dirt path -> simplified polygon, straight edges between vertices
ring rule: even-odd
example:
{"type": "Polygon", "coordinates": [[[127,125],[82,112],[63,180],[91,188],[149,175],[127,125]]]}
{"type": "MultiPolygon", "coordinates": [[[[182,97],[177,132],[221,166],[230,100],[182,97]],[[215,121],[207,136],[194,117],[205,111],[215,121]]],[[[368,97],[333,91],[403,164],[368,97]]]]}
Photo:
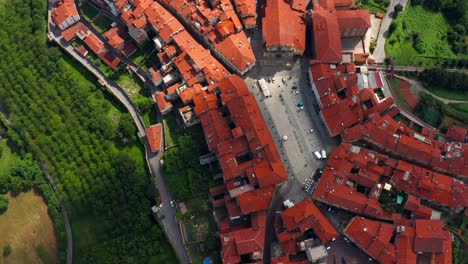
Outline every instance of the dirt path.
{"type": "Polygon", "coordinates": [[[410,83],[410,89],[413,94],[413,95],[417,96],[420,92],[423,92],[432,96],[440,101],[445,104],[460,103],[468,103],[468,101],[458,100],[450,100],[436,95],[431,92],[425,88],[423,84],[419,81],[407,78],[403,76],[397,75],[393,75],[396,77],[402,80],[404,80],[410,83]]]}

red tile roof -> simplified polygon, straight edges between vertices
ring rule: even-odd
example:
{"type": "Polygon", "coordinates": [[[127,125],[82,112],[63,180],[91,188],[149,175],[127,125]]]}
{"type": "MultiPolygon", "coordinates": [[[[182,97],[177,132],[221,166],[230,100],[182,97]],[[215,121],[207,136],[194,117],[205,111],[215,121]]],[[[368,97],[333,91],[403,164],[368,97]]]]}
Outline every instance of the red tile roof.
{"type": "Polygon", "coordinates": [[[265,210],[269,208],[274,192],[274,187],[265,187],[267,188],[256,189],[252,191],[246,192],[238,196],[237,198],[242,214],[248,214],[254,212],[265,210]]]}
{"type": "Polygon", "coordinates": [[[157,125],[153,125],[148,128],[146,128],[146,133],[150,146],[152,152],[157,152],[161,150],[163,141],[162,134],[162,125],[160,124],[155,124],[157,125]]]}
{"type": "Polygon", "coordinates": [[[267,3],[265,10],[265,16],[262,20],[263,35],[263,39],[267,48],[272,47],[290,47],[300,52],[301,55],[305,48],[305,29],[306,27],[302,17],[302,13],[291,9],[290,5],[285,0],[272,0],[267,3]]]}
{"type": "Polygon", "coordinates": [[[317,59],[322,62],[327,62],[334,63],[342,61],[342,50],[339,25],[337,17],[334,11],[324,10],[318,8],[314,10],[312,17],[313,21],[314,36],[316,55],[317,59]]]}
{"type": "Polygon", "coordinates": [[[76,16],[78,16],[78,12],[75,4],[73,0],[64,0],[63,3],[56,8],[52,11],[51,18],[54,24],[58,26],[65,22],[68,18],[76,16]]]}
{"type": "Polygon", "coordinates": [[[414,246],[413,250],[416,252],[429,252],[442,253],[443,250],[444,240],[451,239],[448,232],[449,231],[445,232],[442,227],[442,221],[428,220],[416,220],[415,231],[415,235],[414,246]]]}
{"type": "Polygon", "coordinates": [[[453,125],[449,127],[447,131],[446,136],[451,139],[460,142],[465,142],[465,140],[467,136],[467,129],[459,126],[453,125]]]}
{"type": "Polygon", "coordinates": [[[340,10],[336,11],[336,15],[338,19],[338,22],[340,29],[360,29],[364,28],[366,29],[371,27],[370,16],[370,14],[368,10],[364,9],[360,10],[340,10]]]}
{"type": "Polygon", "coordinates": [[[334,0],[334,6],[337,7],[345,7],[350,6],[352,5],[354,0],[334,0]]]}
{"type": "Polygon", "coordinates": [[[394,226],[366,219],[362,217],[354,217],[344,231],[344,234],[348,236],[351,240],[364,250],[371,256],[379,262],[384,264],[389,263],[396,263],[396,253],[395,246],[389,242],[394,232],[394,226]]]}
{"type": "Polygon", "coordinates": [[[78,34],[82,36],[87,36],[85,35],[89,34],[89,30],[85,25],[80,22],[78,22],[78,23],[62,31],[62,35],[65,41],[69,42],[75,38],[78,34]]]}
{"type": "Polygon", "coordinates": [[[244,32],[240,32],[229,36],[222,41],[215,44],[216,49],[220,51],[227,59],[243,72],[247,70],[255,64],[256,59],[247,37],[244,32]]]}
{"type": "Polygon", "coordinates": [[[305,199],[294,206],[282,212],[281,215],[283,222],[286,227],[286,230],[290,232],[299,227],[300,233],[303,233],[308,230],[312,228],[317,235],[323,243],[327,243],[340,234],[336,230],[325,217],[310,199],[305,199]]]}
{"type": "Polygon", "coordinates": [[[158,92],[154,94],[154,98],[156,102],[160,112],[164,114],[172,109],[172,103],[168,101],[167,100],[164,93],[160,92],[158,92]]]}
{"type": "Polygon", "coordinates": [[[84,43],[97,55],[101,54],[100,53],[104,52],[104,44],[97,36],[92,33],[89,33],[84,40],[84,43]]]}

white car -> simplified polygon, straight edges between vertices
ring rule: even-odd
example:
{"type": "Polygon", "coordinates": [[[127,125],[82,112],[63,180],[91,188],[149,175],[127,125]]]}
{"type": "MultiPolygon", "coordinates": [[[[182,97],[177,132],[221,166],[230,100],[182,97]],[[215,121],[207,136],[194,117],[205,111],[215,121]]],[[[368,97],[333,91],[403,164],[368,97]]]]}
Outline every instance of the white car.
{"type": "Polygon", "coordinates": [[[174,207],[175,205],[174,200],[171,200],[170,203],[171,207],[174,207]]]}

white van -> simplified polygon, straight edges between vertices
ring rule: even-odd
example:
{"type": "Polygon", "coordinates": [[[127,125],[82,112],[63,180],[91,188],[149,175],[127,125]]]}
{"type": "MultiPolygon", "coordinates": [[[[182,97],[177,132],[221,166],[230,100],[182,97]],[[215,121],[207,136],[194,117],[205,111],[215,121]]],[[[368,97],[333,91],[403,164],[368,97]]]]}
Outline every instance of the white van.
{"type": "Polygon", "coordinates": [[[321,149],[321,155],[324,160],[325,158],[326,160],[327,156],[325,149],[321,149]]]}
{"type": "Polygon", "coordinates": [[[317,159],[321,159],[322,157],[319,151],[317,150],[313,152],[317,159]]]}

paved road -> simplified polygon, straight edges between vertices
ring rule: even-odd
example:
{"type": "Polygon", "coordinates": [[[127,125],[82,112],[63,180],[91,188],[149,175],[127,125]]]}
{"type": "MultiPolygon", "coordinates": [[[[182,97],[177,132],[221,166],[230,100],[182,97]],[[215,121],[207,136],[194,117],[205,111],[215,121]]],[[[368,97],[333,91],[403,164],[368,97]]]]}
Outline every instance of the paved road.
{"type": "Polygon", "coordinates": [[[432,96],[440,101],[445,104],[458,103],[468,103],[468,101],[460,100],[452,100],[444,98],[434,94],[425,88],[425,87],[422,82],[408,78],[403,76],[395,75],[398,78],[406,81],[410,83],[411,84],[410,89],[411,90],[417,95],[419,92],[423,92],[432,96]]]}
{"type": "Polygon", "coordinates": [[[393,19],[392,16],[393,16],[393,12],[395,5],[400,4],[404,7],[406,7],[408,0],[392,0],[389,7],[387,12],[381,24],[381,25],[377,39],[377,44],[375,49],[372,55],[371,56],[376,62],[380,63],[384,62],[385,58],[385,50],[384,50],[386,38],[389,36],[388,31],[389,27],[393,19]]]}
{"type": "MultiPolygon", "coordinates": [[[[395,72],[421,72],[425,69],[427,69],[425,67],[407,66],[393,66],[393,70],[395,72]]],[[[390,66],[382,65],[383,64],[379,64],[375,65],[369,65],[367,66],[369,70],[382,71],[391,71],[392,69],[390,66]]],[[[466,74],[468,74],[468,70],[464,69],[445,69],[446,71],[453,72],[458,72],[466,74]]]]}
{"type": "MultiPolygon", "coordinates": [[[[150,149],[148,141],[145,135],[145,126],[138,112],[138,110],[123,90],[123,89],[114,82],[106,78],[103,73],[86,58],[76,52],[74,48],[61,37],[60,32],[56,27],[49,25],[50,31],[49,35],[52,39],[54,41],[97,77],[101,84],[107,87],[110,92],[125,106],[133,118],[138,130],[138,135],[143,138],[145,148],[147,157],[147,162],[150,170],[155,179],[155,183],[163,201],[169,202],[172,199],[166,186],[161,170],[159,161],[162,154],[155,155],[149,151],[150,149]]],[[[168,236],[170,242],[179,258],[182,263],[190,263],[189,257],[183,242],[178,223],[175,218],[175,209],[168,206],[163,206],[162,212],[165,216],[162,220],[164,229],[168,236]]]]}

